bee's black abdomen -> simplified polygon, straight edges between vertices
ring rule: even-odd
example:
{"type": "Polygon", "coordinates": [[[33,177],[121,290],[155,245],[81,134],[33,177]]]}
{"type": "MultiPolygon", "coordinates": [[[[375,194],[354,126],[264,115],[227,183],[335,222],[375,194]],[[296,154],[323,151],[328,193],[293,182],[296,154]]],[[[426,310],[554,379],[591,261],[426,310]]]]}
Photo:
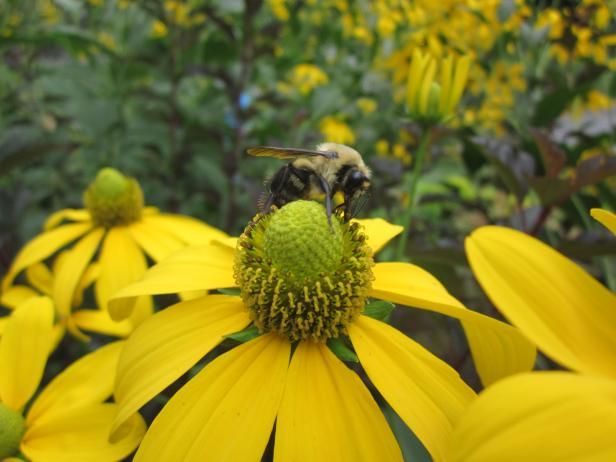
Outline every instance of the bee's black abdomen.
{"type": "Polygon", "coordinates": [[[304,198],[309,188],[311,174],[313,173],[308,170],[297,168],[290,163],[277,170],[269,183],[270,197],[268,201],[269,205],[274,205],[280,207],[289,202],[304,198]]]}

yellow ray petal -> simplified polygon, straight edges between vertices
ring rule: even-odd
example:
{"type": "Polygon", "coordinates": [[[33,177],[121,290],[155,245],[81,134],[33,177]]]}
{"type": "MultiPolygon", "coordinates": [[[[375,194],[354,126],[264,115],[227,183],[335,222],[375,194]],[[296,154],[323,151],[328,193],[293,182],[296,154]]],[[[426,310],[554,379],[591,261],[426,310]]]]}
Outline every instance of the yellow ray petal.
{"type": "Polygon", "coordinates": [[[389,461],[402,460],[400,449],[380,409],[359,377],[345,366],[324,344],[302,341],[294,352],[289,369],[286,386],[278,415],[274,454],[274,461],[374,461],[378,460],[389,461]]]}
{"type": "Polygon", "coordinates": [[[26,269],[26,275],[30,284],[37,289],[42,294],[51,296],[53,284],[53,277],[48,267],[43,263],[37,263],[30,266],[26,269]]]}
{"type": "Polygon", "coordinates": [[[184,243],[173,235],[155,226],[149,226],[147,222],[142,220],[129,225],[128,229],[134,239],[139,245],[154,261],[159,262],[168,256],[184,247],[184,243]]]}
{"type": "Polygon", "coordinates": [[[543,372],[518,375],[502,381],[489,388],[470,406],[457,425],[451,440],[450,461],[499,462],[541,461],[549,462],[572,461],[613,462],[616,457],[616,381],[609,379],[562,372],[543,372]]]}
{"type": "Polygon", "coordinates": [[[27,415],[27,427],[42,426],[51,419],[55,419],[60,414],[66,414],[87,406],[105,401],[112,393],[118,359],[125,342],[117,341],[104,346],[74,362],[62,372],[54,378],[33,403],[27,415]]]}
{"type": "Polygon", "coordinates": [[[349,334],[361,363],[373,383],[396,412],[419,438],[435,460],[444,460],[447,441],[451,434],[453,426],[465,408],[475,397],[475,393],[461,379],[456,371],[424,348],[389,325],[361,315],[358,320],[349,327],[349,334]]]}
{"type": "Polygon", "coordinates": [[[402,232],[403,228],[404,227],[390,223],[383,219],[379,218],[373,218],[369,219],[364,219],[352,220],[363,226],[366,235],[368,239],[367,242],[375,254],[381,250],[388,242],[402,232]]]}
{"type": "Polygon", "coordinates": [[[9,317],[2,317],[4,318],[0,318],[0,337],[2,336],[7,322],[8,322],[9,317]]]}
{"type": "MultiPolygon", "coordinates": [[[[109,230],[103,243],[99,261],[100,274],[95,284],[95,292],[99,309],[107,310],[109,298],[121,289],[143,277],[147,267],[145,256],[133,239],[126,227],[116,227],[109,230]]],[[[109,309],[110,317],[117,321],[124,319],[131,315],[133,306],[130,300],[123,299],[114,303],[113,309],[109,309]]],[[[149,297],[146,301],[151,300],[149,297]]]]}
{"type": "Polygon", "coordinates": [[[597,208],[593,208],[590,212],[591,216],[598,221],[604,226],[610,230],[614,234],[616,234],[616,214],[607,210],[597,208]]]}
{"type": "Polygon", "coordinates": [[[239,297],[215,295],[179,303],[158,313],[141,324],[130,337],[121,356],[115,388],[115,396],[120,409],[113,426],[115,430],[130,416],[185,372],[222,340],[223,336],[240,330],[250,323],[248,313],[239,297]]]}
{"type": "Polygon", "coordinates": [[[201,290],[235,287],[236,283],[233,274],[234,251],[225,246],[213,244],[208,246],[190,247],[180,250],[148,270],[142,280],[128,286],[113,296],[110,301],[110,310],[114,310],[113,305],[119,302],[123,298],[130,298],[142,295],[147,295],[186,292],[201,290]]]}
{"type": "Polygon", "coordinates": [[[14,285],[3,291],[0,297],[0,304],[9,308],[13,309],[30,298],[40,295],[35,291],[29,287],[21,285],[14,285]]]}
{"type": "Polygon", "coordinates": [[[126,337],[133,331],[134,327],[130,319],[126,319],[122,321],[113,321],[108,312],[102,310],[92,309],[82,309],[74,312],[71,317],[77,327],[81,330],[85,330],[107,335],[119,337],[126,337]]]}
{"type": "Polygon", "coordinates": [[[106,231],[101,228],[97,228],[84,237],[70,250],[60,266],[55,276],[53,293],[57,311],[61,318],[69,316],[71,308],[71,303],[74,297],[75,291],[81,279],[84,272],[97,249],[100,241],[106,231]]]}
{"type": "Polygon", "coordinates": [[[616,296],[570,260],[538,240],[516,230],[488,225],[477,230],[466,240],[466,250],[473,272],[490,298],[500,311],[545,353],[558,362],[572,369],[583,372],[608,375],[616,378],[616,296]]]}
{"type": "Polygon", "coordinates": [[[16,275],[29,266],[45,259],[70,242],[87,232],[92,227],[92,223],[76,223],[62,226],[58,228],[43,233],[34,238],[23,247],[16,257],[9,271],[3,281],[3,288],[5,291],[12,282],[16,275]]]}
{"type": "Polygon", "coordinates": [[[272,430],[285,382],[291,346],[287,340],[271,334],[259,337],[238,347],[219,357],[209,364],[170,400],[153,422],[135,458],[135,462],[162,460],[169,462],[200,462],[204,460],[221,461],[260,461],[272,430]]]}
{"type": "Polygon", "coordinates": [[[18,410],[28,401],[40,383],[52,342],[53,317],[54,313],[52,302],[48,297],[36,297],[28,300],[14,310],[6,324],[3,335],[0,341],[0,401],[11,409],[18,410]]]}
{"type": "Polygon", "coordinates": [[[515,328],[489,317],[468,309],[460,302],[447,292],[440,282],[429,273],[417,266],[405,263],[377,263],[374,269],[375,280],[369,296],[405,305],[437,312],[459,319],[465,331],[478,373],[483,383],[487,385],[510,374],[530,370],[533,366],[536,354],[534,346],[515,328]]]}
{"type": "Polygon", "coordinates": [[[452,77],[454,61],[453,56],[450,54],[441,61],[441,81],[440,79],[441,86],[441,90],[439,104],[439,113],[447,116],[449,107],[449,99],[451,95],[452,85],[452,77]]]}
{"type": "Polygon", "coordinates": [[[45,230],[49,230],[58,226],[62,221],[67,220],[77,222],[81,222],[90,221],[91,217],[89,213],[86,209],[64,209],[53,213],[49,216],[45,222],[44,227],[45,230]]]}
{"type": "Polygon", "coordinates": [[[108,438],[110,426],[116,411],[116,406],[109,403],[102,404],[91,404],[86,407],[79,407],[70,412],[56,414],[55,417],[44,422],[36,423],[28,429],[21,443],[21,450],[30,460],[41,461],[86,462],[105,462],[122,460],[135,450],[145,431],[146,427],[142,418],[136,414],[127,424],[122,438],[114,444],[109,443],[108,438]]]}
{"type": "Polygon", "coordinates": [[[226,233],[191,217],[169,214],[159,214],[146,217],[142,220],[149,226],[155,227],[172,235],[188,244],[195,245],[202,245],[209,244],[212,239],[224,239],[228,237],[226,233]]]}

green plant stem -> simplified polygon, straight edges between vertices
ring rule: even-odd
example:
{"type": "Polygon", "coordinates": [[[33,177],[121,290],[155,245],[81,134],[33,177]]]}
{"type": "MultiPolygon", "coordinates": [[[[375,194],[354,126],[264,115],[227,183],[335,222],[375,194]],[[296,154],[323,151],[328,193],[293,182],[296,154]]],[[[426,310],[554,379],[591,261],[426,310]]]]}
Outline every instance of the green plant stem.
{"type": "MultiPolygon", "coordinates": [[[[593,261],[599,265],[605,276],[605,282],[609,289],[616,292],[616,274],[614,274],[614,267],[610,264],[610,260],[605,257],[594,257],[593,261]]],[[[596,225],[590,217],[588,209],[584,205],[578,194],[573,194],[571,197],[572,202],[576,210],[580,216],[585,228],[590,231],[596,225]]]]}
{"type": "Polygon", "coordinates": [[[418,183],[427,149],[430,136],[430,129],[425,129],[422,134],[419,146],[415,154],[415,160],[408,187],[408,198],[409,204],[403,215],[402,223],[404,229],[398,241],[397,254],[397,258],[400,260],[404,259],[407,244],[413,219],[414,206],[416,202],[416,192],[418,183]]]}

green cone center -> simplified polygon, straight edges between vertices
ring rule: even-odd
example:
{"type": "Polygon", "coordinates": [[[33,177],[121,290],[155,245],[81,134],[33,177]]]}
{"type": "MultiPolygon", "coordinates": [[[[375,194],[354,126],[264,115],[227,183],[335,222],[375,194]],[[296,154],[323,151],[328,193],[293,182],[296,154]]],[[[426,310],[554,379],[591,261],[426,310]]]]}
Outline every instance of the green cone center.
{"type": "Polygon", "coordinates": [[[108,228],[131,223],[140,219],[143,207],[143,196],[141,188],[136,180],[126,176],[112,168],[104,168],[99,171],[96,178],[89,186],[84,194],[84,203],[96,225],[108,228]]]}
{"type": "Polygon", "coordinates": [[[16,455],[19,451],[20,443],[26,428],[24,420],[21,414],[9,408],[0,402],[0,460],[16,455]]]}
{"type": "Polygon", "coordinates": [[[344,223],[340,216],[334,215],[329,225],[324,207],[320,203],[309,201],[294,201],[266,215],[257,215],[248,226],[238,241],[235,268],[235,278],[240,288],[242,297],[251,314],[253,321],[262,332],[275,332],[292,340],[310,340],[322,342],[346,333],[346,328],[363,309],[373,276],[372,272],[373,258],[360,225],[356,223],[344,223]]]}

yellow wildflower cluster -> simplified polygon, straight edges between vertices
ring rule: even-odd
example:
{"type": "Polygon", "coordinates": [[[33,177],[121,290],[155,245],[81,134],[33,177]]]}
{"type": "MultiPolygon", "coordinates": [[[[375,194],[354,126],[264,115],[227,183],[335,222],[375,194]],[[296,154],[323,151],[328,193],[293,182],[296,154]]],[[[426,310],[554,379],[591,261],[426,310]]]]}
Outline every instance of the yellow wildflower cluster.
{"type": "Polygon", "coordinates": [[[321,120],[319,124],[319,129],[325,140],[331,142],[345,144],[353,144],[356,139],[355,133],[351,127],[339,118],[334,116],[327,116],[321,120]]]}
{"type": "Polygon", "coordinates": [[[304,63],[295,66],[291,72],[290,83],[293,87],[298,89],[301,94],[305,95],[311,92],[315,88],[327,84],[329,81],[327,74],[316,65],[304,63]]]}
{"type": "Polygon", "coordinates": [[[400,161],[405,166],[410,166],[413,158],[411,152],[406,148],[415,141],[414,138],[407,130],[401,129],[398,134],[398,138],[395,143],[391,143],[387,140],[383,138],[379,139],[375,144],[374,148],[377,156],[382,157],[396,159],[400,161]]]}
{"type": "Polygon", "coordinates": [[[206,18],[205,14],[201,12],[195,11],[189,2],[177,0],[166,0],[163,5],[165,14],[164,20],[158,19],[152,21],[150,35],[155,38],[162,38],[168,35],[168,28],[170,24],[181,28],[189,28],[201,25],[205,22],[206,18]]]}

